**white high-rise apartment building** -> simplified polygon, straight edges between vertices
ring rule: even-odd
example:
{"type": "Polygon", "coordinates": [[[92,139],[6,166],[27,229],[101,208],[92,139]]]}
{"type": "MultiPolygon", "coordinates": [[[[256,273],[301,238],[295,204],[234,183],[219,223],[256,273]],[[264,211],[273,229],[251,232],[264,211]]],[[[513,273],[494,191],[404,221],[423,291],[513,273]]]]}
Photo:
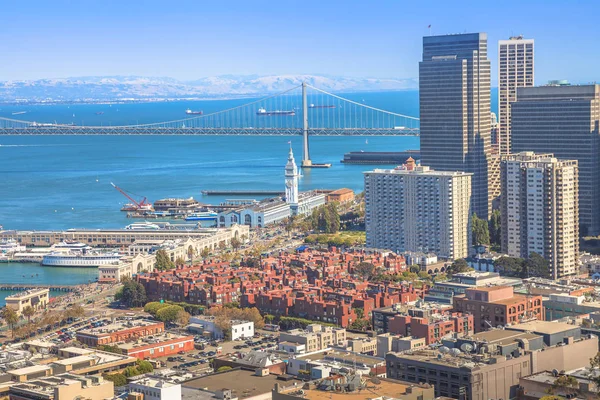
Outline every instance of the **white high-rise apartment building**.
{"type": "Polygon", "coordinates": [[[434,171],[425,166],[416,166],[411,158],[406,165],[392,170],[386,169],[376,169],[365,173],[366,227],[367,247],[389,249],[397,252],[414,251],[433,252],[442,258],[453,259],[466,257],[470,254],[471,242],[470,222],[471,212],[471,179],[473,174],[464,172],[434,171]]]}
{"type": "Polygon", "coordinates": [[[498,135],[499,154],[503,155],[510,154],[511,150],[511,124],[510,103],[517,100],[517,88],[534,86],[534,39],[524,39],[522,35],[509,38],[509,40],[499,40],[499,53],[498,60],[499,66],[498,70],[499,74],[498,81],[499,86],[498,95],[499,96],[498,135]]]}
{"type": "Polygon", "coordinates": [[[558,160],[551,154],[536,154],[532,152],[523,152],[502,157],[501,166],[501,182],[502,190],[501,209],[502,231],[502,252],[514,257],[528,258],[533,251],[545,258],[549,263],[550,272],[554,279],[577,273],[579,249],[578,171],[578,164],[576,160],[558,160]]]}

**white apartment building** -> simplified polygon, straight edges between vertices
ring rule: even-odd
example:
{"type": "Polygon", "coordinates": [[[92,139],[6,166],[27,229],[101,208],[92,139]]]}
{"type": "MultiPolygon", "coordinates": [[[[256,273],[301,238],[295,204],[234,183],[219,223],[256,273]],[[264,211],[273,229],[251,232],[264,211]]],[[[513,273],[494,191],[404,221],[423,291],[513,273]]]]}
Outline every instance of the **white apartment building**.
{"type": "MultiPolygon", "coordinates": [[[[225,336],[224,332],[216,325],[215,317],[211,316],[201,316],[199,317],[194,317],[190,318],[190,326],[193,328],[198,328],[205,332],[210,332],[213,339],[223,339],[225,336]]],[[[236,340],[253,337],[255,332],[254,327],[254,322],[250,321],[231,320],[231,324],[230,340],[236,340]]]]}
{"type": "Polygon", "coordinates": [[[510,103],[517,100],[517,88],[534,86],[534,39],[524,39],[523,36],[515,36],[507,40],[500,40],[498,60],[499,66],[498,70],[499,76],[498,75],[499,88],[498,92],[499,100],[498,131],[499,153],[505,155],[511,153],[510,120],[510,103]]]}
{"type": "Polygon", "coordinates": [[[416,166],[413,159],[409,159],[406,165],[393,169],[376,169],[365,173],[366,225],[366,243],[368,247],[387,249],[400,253],[408,251],[434,253],[440,258],[453,259],[468,257],[471,246],[471,178],[473,174],[464,172],[435,171],[425,166],[416,166]]]}
{"type": "Polygon", "coordinates": [[[501,202],[502,236],[502,252],[511,256],[527,258],[533,251],[547,259],[554,279],[577,273],[578,269],[579,237],[578,186],[578,164],[576,160],[558,160],[551,154],[536,154],[532,152],[524,152],[502,157],[501,174],[502,198],[501,202]]]}
{"type": "Polygon", "coordinates": [[[148,400],[177,400],[182,398],[181,385],[177,383],[172,383],[157,377],[146,377],[139,380],[131,382],[128,386],[130,392],[139,393],[143,394],[143,399],[148,400]]]}

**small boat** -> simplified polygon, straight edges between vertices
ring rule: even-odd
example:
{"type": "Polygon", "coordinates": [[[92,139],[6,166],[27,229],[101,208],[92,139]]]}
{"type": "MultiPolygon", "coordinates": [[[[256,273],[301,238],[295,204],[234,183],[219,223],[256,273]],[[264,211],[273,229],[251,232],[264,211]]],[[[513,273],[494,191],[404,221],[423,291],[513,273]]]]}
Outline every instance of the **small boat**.
{"type": "Polygon", "coordinates": [[[194,111],[188,108],[189,109],[186,109],[185,113],[189,115],[202,115],[203,113],[203,111],[194,111]]]}
{"type": "Polygon", "coordinates": [[[314,109],[319,108],[336,108],[336,105],[320,105],[310,104],[308,108],[314,109]]]}
{"type": "Polygon", "coordinates": [[[24,114],[28,111],[20,111],[16,112],[12,112],[12,115],[19,115],[24,114]]]}
{"type": "Polygon", "coordinates": [[[284,110],[280,110],[268,111],[264,108],[259,108],[256,114],[260,116],[275,116],[279,115],[286,116],[295,116],[295,111],[291,110],[291,111],[284,110]]]}
{"type": "Polygon", "coordinates": [[[101,111],[99,112],[94,113],[97,115],[102,115],[105,113],[101,111]]]}
{"type": "Polygon", "coordinates": [[[365,144],[368,144],[368,139],[366,139],[365,142],[365,144]]]}

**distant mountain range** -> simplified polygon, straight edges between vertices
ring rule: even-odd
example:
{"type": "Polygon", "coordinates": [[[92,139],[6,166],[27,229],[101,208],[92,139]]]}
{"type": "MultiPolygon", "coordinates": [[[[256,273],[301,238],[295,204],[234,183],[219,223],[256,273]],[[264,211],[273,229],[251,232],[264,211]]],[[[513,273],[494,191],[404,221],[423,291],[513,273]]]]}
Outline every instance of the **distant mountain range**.
{"type": "Polygon", "coordinates": [[[223,75],[222,76],[202,78],[194,81],[181,81],[166,77],[119,76],[99,76],[23,81],[8,81],[0,82],[0,101],[32,101],[36,102],[47,101],[62,101],[68,102],[77,101],[147,100],[194,98],[219,98],[268,94],[287,90],[304,82],[326,91],[338,92],[385,91],[413,89],[419,88],[417,79],[393,79],[359,78],[312,75],[283,75],[261,76],[252,75],[244,76],[223,75]]]}

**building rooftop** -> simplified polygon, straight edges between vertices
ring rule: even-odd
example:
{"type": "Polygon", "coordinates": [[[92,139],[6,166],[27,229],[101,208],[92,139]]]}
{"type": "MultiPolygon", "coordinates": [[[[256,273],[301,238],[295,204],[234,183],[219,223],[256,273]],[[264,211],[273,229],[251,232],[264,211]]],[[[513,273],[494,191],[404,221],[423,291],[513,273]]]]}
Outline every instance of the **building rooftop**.
{"type": "Polygon", "coordinates": [[[121,331],[154,325],[162,324],[162,322],[147,320],[134,320],[136,321],[131,321],[115,322],[105,326],[93,328],[82,330],[77,333],[79,335],[102,336],[121,331]]]}
{"type": "Polygon", "coordinates": [[[471,336],[474,340],[479,341],[485,341],[489,343],[506,344],[514,342],[516,338],[523,339],[533,339],[540,336],[538,334],[516,331],[513,331],[501,329],[494,329],[489,331],[479,333],[471,336]]]}
{"type": "Polygon", "coordinates": [[[172,333],[164,332],[166,333],[156,334],[150,336],[137,338],[134,341],[120,342],[116,344],[120,349],[129,350],[149,345],[162,343],[168,341],[187,338],[191,340],[194,338],[192,336],[184,335],[170,334],[172,333]]]}
{"type": "Polygon", "coordinates": [[[147,387],[158,388],[166,388],[178,385],[180,385],[176,383],[172,383],[165,380],[151,377],[144,377],[144,378],[134,381],[131,382],[131,384],[138,385],[142,385],[147,387]]]}
{"type": "Polygon", "coordinates": [[[342,188],[333,191],[328,194],[333,195],[340,195],[345,194],[352,193],[354,192],[350,189],[346,188],[342,188]]]}
{"type": "Polygon", "coordinates": [[[68,366],[78,364],[84,362],[88,362],[97,360],[97,358],[90,356],[85,355],[81,355],[81,356],[72,357],[61,360],[54,361],[53,363],[65,366],[68,366]]]}
{"type": "Polygon", "coordinates": [[[579,328],[578,326],[565,323],[561,322],[549,321],[534,320],[534,321],[527,322],[513,325],[508,328],[512,330],[527,331],[535,332],[541,334],[555,334],[561,332],[568,331],[579,328]]]}
{"type": "MultiPolygon", "coordinates": [[[[365,380],[366,389],[352,392],[340,393],[316,389],[304,389],[304,394],[302,398],[312,400],[344,400],[348,399],[355,400],[370,400],[374,398],[382,398],[397,399],[407,392],[407,390],[410,386],[401,382],[389,379],[374,378],[370,378],[365,380]]],[[[298,388],[293,390],[298,391],[298,388]]]]}
{"type": "Polygon", "coordinates": [[[51,367],[47,365],[32,365],[34,366],[30,366],[14,370],[8,371],[8,373],[15,375],[28,375],[33,373],[46,371],[51,370],[51,367]]]}
{"type": "Polygon", "coordinates": [[[182,383],[183,387],[195,389],[202,389],[206,391],[214,392],[226,389],[231,390],[234,397],[244,398],[248,397],[257,396],[261,394],[270,393],[277,381],[277,376],[273,375],[269,375],[262,377],[256,376],[254,370],[237,369],[237,368],[226,372],[210,375],[190,380],[182,383]]]}
{"type": "Polygon", "coordinates": [[[362,366],[364,365],[369,366],[375,366],[385,362],[383,358],[381,358],[359,354],[347,351],[336,351],[329,351],[313,353],[306,355],[299,355],[297,359],[316,361],[324,360],[328,362],[338,362],[344,364],[362,366]]]}
{"type": "Polygon", "coordinates": [[[21,299],[46,293],[50,293],[48,288],[38,288],[36,289],[32,289],[24,291],[22,291],[6,297],[5,300],[21,299]]]}

